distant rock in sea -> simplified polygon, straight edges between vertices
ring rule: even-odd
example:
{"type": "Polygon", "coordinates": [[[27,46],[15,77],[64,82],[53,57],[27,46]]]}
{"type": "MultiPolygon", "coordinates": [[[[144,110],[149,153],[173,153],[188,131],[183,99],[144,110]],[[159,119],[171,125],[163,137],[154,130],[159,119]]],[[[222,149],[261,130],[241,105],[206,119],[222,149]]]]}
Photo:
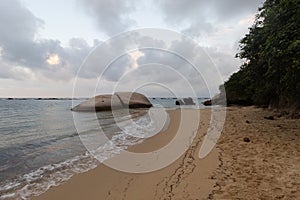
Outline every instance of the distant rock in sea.
{"type": "Polygon", "coordinates": [[[187,98],[177,99],[175,102],[176,105],[195,105],[195,103],[191,97],[187,98]]]}
{"type": "Polygon", "coordinates": [[[210,99],[208,100],[207,100],[201,103],[204,105],[207,106],[211,106],[212,105],[212,101],[210,99]]]}
{"type": "Polygon", "coordinates": [[[99,95],[85,101],[71,109],[73,111],[109,111],[113,109],[132,108],[148,108],[153,106],[146,96],[136,92],[118,92],[114,94],[99,95]]]}
{"type": "Polygon", "coordinates": [[[202,104],[206,106],[217,105],[223,105],[223,106],[227,104],[226,99],[226,94],[224,92],[220,92],[222,93],[216,95],[211,99],[205,100],[207,101],[202,102],[202,104]]]}

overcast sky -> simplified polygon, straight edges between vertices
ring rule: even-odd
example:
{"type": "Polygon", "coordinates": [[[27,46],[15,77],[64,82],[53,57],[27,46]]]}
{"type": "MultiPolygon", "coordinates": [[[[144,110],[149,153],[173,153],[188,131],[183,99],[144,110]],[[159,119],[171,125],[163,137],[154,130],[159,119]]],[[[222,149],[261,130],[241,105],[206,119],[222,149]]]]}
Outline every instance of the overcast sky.
{"type": "Polygon", "coordinates": [[[177,96],[190,96],[190,87],[199,97],[214,95],[218,90],[218,86],[240,67],[241,61],[233,57],[238,51],[238,42],[248,31],[254,20],[257,9],[262,4],[262,0],[155,0],[63,0],[0,0],[0,97],[71,97],[75,79],[76,81],[75,96],[90,96],[94,93],[108,93],[118,90],[137,90],[151,96],[170,96],[174,90],[177,96]],[[140,30],[146,27],[148,31],[140,30]],[[108,68],[106,63],[111,63],[108,68]]]}

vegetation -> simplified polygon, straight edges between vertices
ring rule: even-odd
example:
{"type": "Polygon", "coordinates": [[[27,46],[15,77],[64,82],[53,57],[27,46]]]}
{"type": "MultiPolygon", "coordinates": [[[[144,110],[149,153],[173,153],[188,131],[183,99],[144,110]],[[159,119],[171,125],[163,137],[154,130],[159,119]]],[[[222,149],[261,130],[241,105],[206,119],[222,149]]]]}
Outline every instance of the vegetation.
{"type": "Polygon", "coordinates": [[[225,86],[228,103],[233,104],[244,104],[267,105],[274,107],[294,107],[299,110],[300,94],[300,0],[266,0],[263,5],[259,10],[255,22],[251,28],[249,28],[249,32],[240,42],[240,51],[236,56],[246,61],[243,64],[238,72],[234,73],[224,85],[225,86]]]}

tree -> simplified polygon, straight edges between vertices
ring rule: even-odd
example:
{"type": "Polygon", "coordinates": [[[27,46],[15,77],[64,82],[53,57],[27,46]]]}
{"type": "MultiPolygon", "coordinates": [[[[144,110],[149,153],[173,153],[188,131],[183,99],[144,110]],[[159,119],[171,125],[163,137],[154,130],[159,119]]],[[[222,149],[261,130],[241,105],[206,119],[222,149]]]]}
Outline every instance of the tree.
{"type": "Polygon", "coordinates": [[[295,106],[299,108],[300,90],[300,0],[266,0],[263,5],[259,10],[255,22],[251,28],[249,28],[249,32],[240,42],[240,51],[236,56],[246,61],[238,72],[232,75],[225,83],[226,92],[229,103],[247,102],[248,104],[269,105],[276,107],[289,106],[295,106]]]}

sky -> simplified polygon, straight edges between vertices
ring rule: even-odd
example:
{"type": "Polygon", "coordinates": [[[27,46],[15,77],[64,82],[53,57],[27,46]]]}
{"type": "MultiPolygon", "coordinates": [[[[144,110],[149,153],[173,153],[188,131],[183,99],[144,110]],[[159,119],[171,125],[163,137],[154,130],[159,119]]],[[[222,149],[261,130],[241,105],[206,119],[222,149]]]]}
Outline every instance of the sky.
{"type": "Polygon", "coordinates": [[[102,93],[112,93],[116,91],[131,91],[135,90],[151,96],[190,96],[207,97],[215,95],[218,91],[218,86],[228,79],[230,75],[238,70],[242,63],[235,55],[238,51],[239,41],[248,31],[249,27],[253,24],[258,7],[262,5],[262,0],[212,0],[208,1],[200,0],[93,0],[0,0],[0,98],[11,97],[87,97],[102,93]]]}

